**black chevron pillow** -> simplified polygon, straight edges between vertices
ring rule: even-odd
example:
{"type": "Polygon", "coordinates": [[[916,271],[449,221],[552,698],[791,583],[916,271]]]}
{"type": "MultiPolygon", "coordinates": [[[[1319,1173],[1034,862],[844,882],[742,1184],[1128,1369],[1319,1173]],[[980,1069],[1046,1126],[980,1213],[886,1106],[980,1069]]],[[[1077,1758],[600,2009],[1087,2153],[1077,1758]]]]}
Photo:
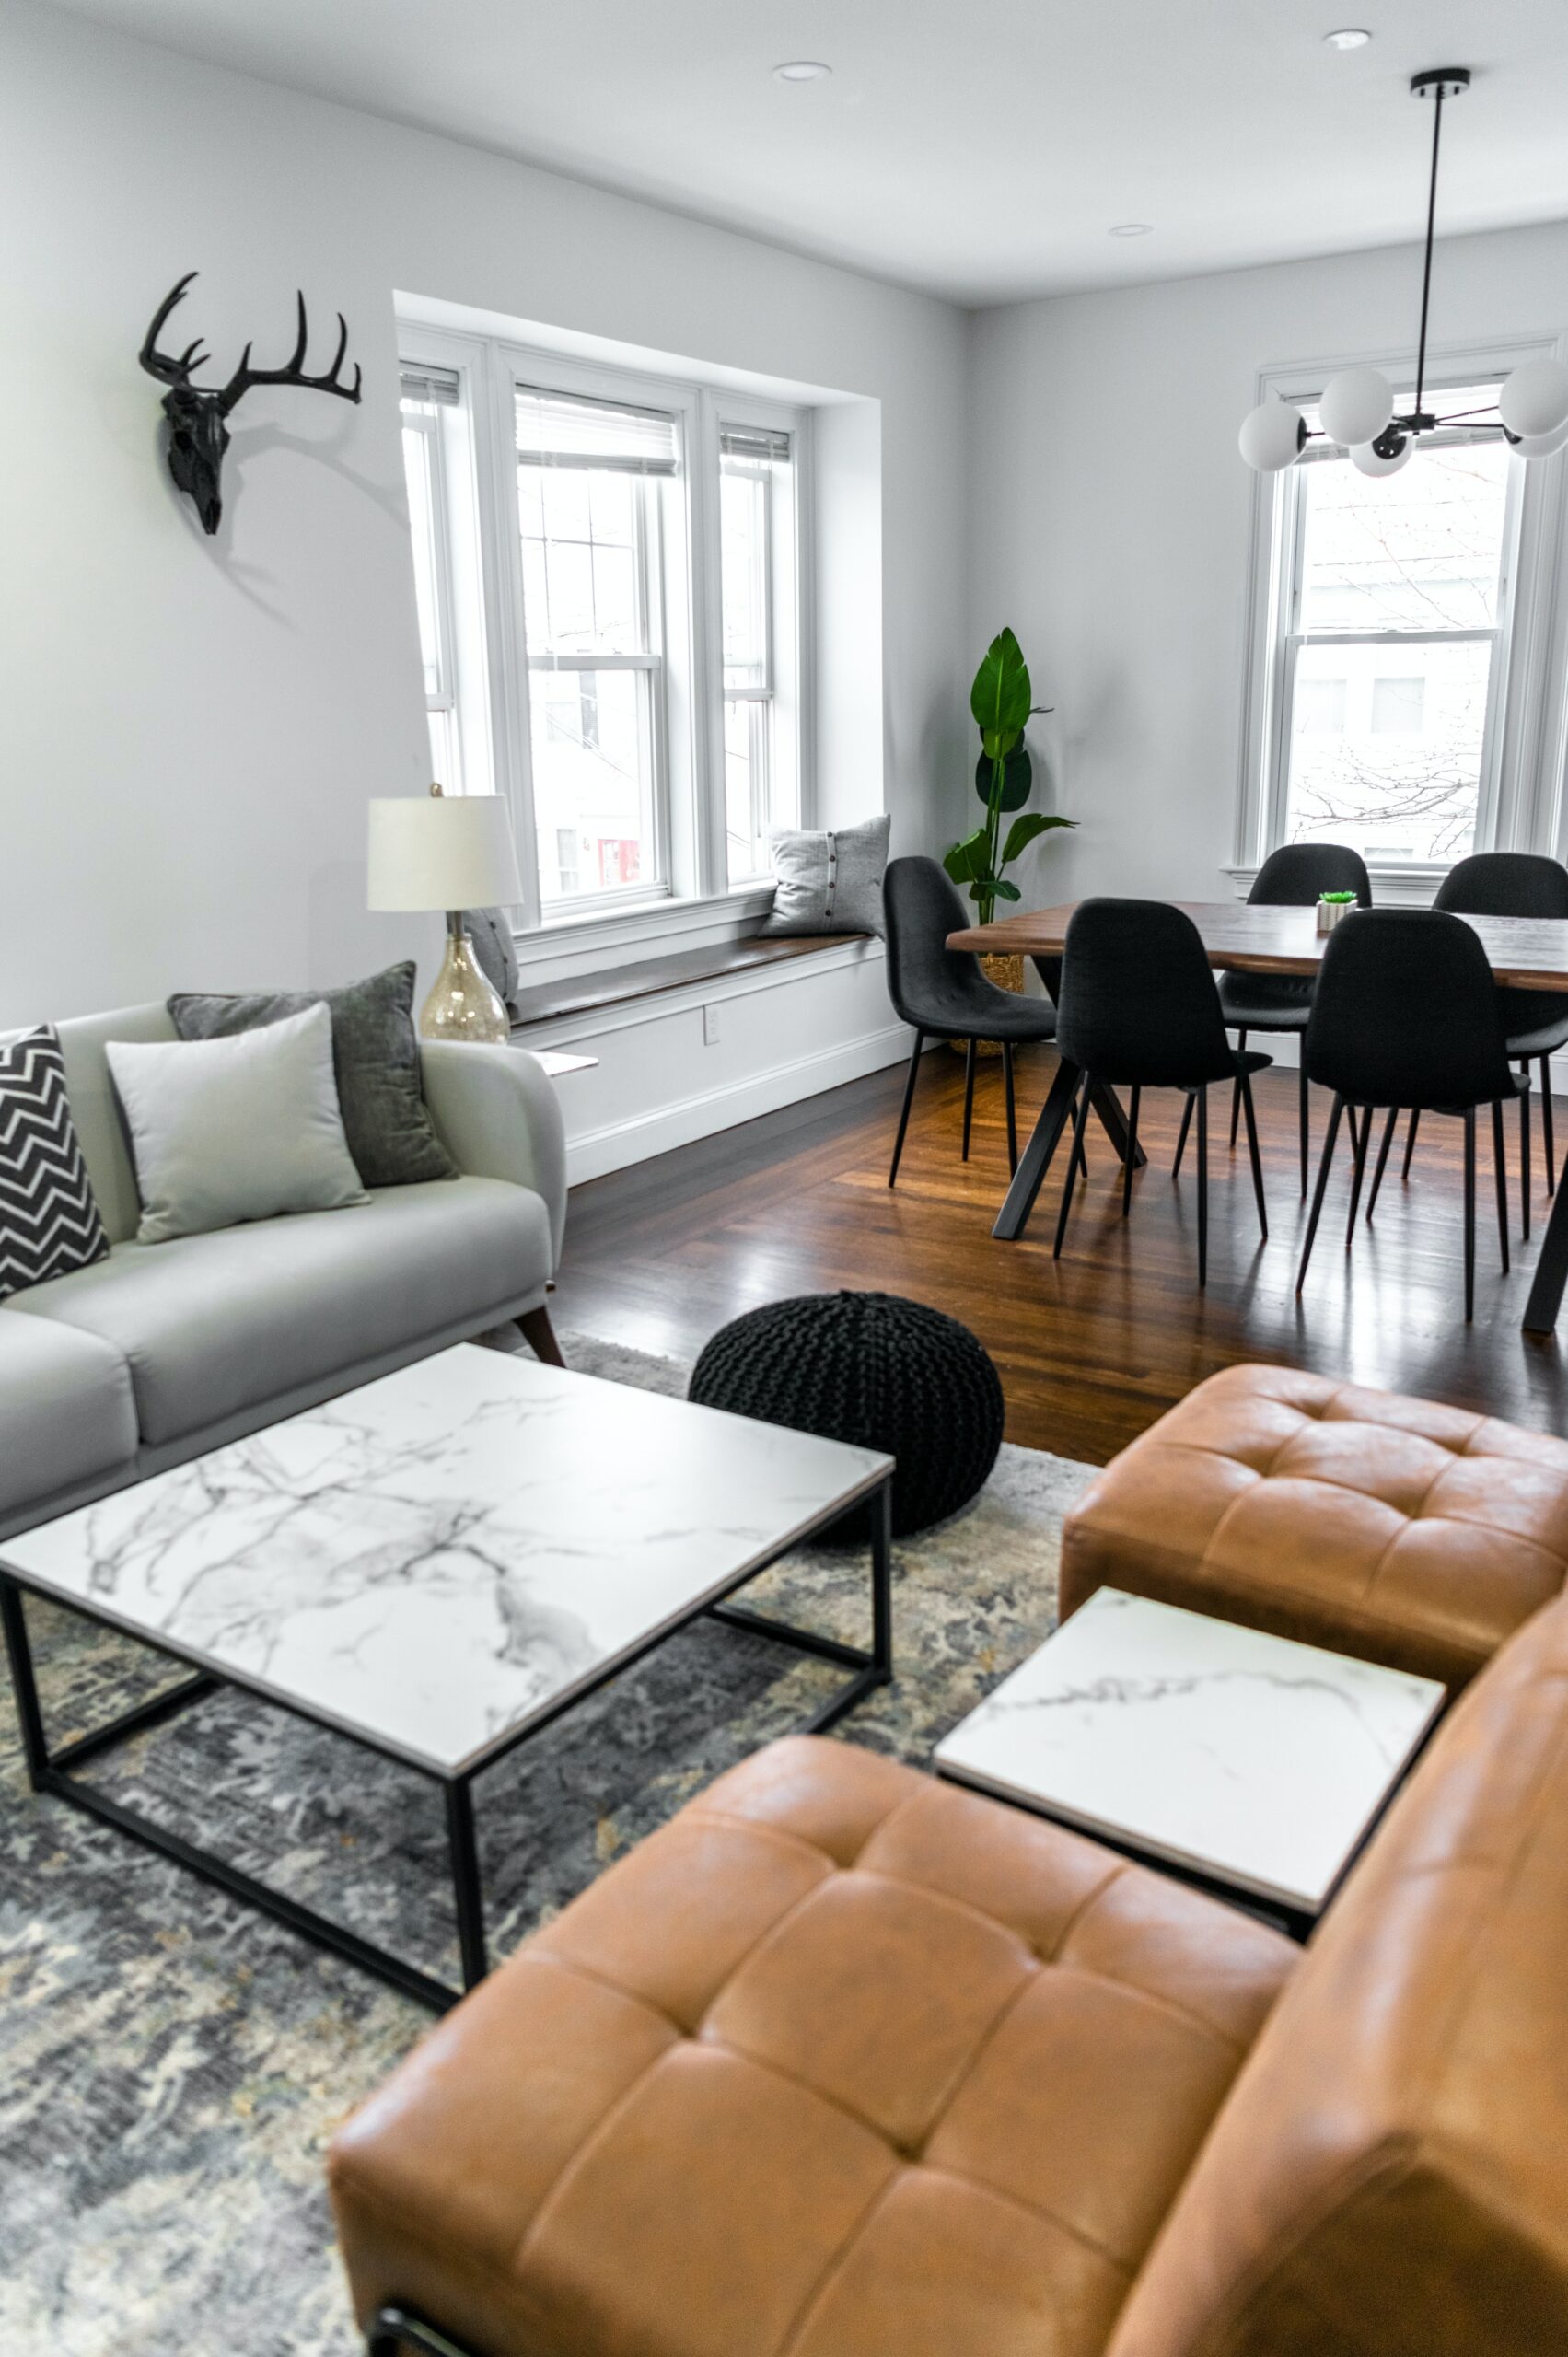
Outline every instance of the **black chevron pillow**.
{"type": "Polygon", "coordinates": [[[104,1256],[110,1249],[72,1118],[60,1043],[52,1029],[43,1028],[0,1046],[0,1298],[87,1265],[104,1256]]]}

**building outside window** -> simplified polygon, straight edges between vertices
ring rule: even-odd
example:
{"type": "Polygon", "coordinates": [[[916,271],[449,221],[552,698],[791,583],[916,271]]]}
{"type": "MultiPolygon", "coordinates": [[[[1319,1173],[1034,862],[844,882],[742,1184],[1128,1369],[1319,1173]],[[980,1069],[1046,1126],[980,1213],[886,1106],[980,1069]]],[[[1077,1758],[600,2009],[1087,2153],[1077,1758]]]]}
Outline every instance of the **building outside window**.
{"type": "Polygon", "coordinates": [[[526,886],[525,924],[559,924],[674,899],[716,899],[767,878],[771,830],[801,819],[806,721],[800,681],[800,413],[693,386],[582,368],[488,340],[432,334],[416,340],[462,355],[460,367],[405,360],[403,425],[421,646],[436,772],[449,790],[500,790],[512,796],[526,886]],[[456,405],[471,423],[466,483],[442,435],[442,410],[456,405]],[[482,617],[466,648],[452,618],[466,602],[482,617]],[[493,762],[470,757],[472,736],[493,748],[493,762]],[[465,539],[460,515],[470,506],[477,522],[465,539]]]}

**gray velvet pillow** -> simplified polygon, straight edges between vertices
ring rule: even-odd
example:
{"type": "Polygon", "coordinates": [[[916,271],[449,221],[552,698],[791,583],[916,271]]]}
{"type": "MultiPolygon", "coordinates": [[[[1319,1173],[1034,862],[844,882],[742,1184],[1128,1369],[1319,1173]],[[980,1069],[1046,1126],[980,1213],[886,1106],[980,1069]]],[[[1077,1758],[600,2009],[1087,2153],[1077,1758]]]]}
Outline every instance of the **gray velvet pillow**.
{"type": "Polygon", "coordinates": [[[780,830],[772,836],[771,850],[776,882],[773,908],[759,930],[763,935],[865,933],[878,934],[882,931],[882,881],[887,861],[890,819],[884,815],[848,829],[815,831],[780,830]]]}
{"type": "Polygon", "coordinates": [[[469,909],[464,913],[464,921],[472,942],[475,958],[487,980],[508,1009],[516,996],[519,980],[515,941],[509,916],[504,907],[469,909]]]}
{"type": "Polygon", "coordinates": [[[333,1068],[347,1144],[365,1187],[385,1187],[458,1176],[456,1166],[436,1135],[422,1095],[418,1042],[411,1012],[416,968],[409,959],[370,977],[332,991],[258,993],[240,995],[180,993],[167,1001],[168,1013],[181,1039],[207,1039],[256,1029],[324,1003],[331,1016],[333,1068]]]}

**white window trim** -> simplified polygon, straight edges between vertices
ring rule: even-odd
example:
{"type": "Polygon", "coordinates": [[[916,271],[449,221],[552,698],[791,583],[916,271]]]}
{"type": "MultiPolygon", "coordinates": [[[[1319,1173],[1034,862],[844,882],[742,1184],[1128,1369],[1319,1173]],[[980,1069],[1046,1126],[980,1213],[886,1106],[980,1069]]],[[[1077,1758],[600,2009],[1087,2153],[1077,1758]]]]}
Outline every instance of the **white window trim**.
{"type": "MultiPolygon", "coordinates": [[[[510,803],[522,858],[524,898],[517,910],[519,962],[540,965],[591,946],[607,951],[733,923],[737,933],[772,902],[769,882],[728,885],[724,794],[722,619],[719,593],[719,421],[783,426],[792,436],[796,575],[796,714],[800,824],[811,825],[816,799],[813,680],[811,411],[710,383],[604,365],[506,338],[438,328],[400,316],[400,357],[457,370],[473,435],[474,498],[485,615],[493,620],[484,643],[486,741],[494,789],[510,803]],[[667,549],[664,610],[667,685],[660,888],[656,893],[594,895],[547,910],[540,903],[534,843],[528,680],[519,537],[495,526],[513,504],[514,386],[519,381],[672,412],[680,423],[686,550],[667,549]]],[[[464,749],[473,707],[463,705],[464,749]]]]}
{"type": "MultiPolygon", "coordinates": [[[[1531,464],[1510,495],[1518,502],[1518,539],[1505,594],[1509,611],[1500,677],[1493,678],[1500,708],[1489,720],[1490,775],[1483,774],[1475,848],[1539,850],[1563,857],[1564,771],[1568,757],[1568,671],[1559,621],[1568,593],[1568,469],[1561,456],[1531,464]]],[[[1281,729],[1288,699],[1279,673],[1286,633],[1282,623],[1287,569],[1286,533],[1295,502],[1278,496],[1279,476],[1254,476],[1247,596],[1240,773],[1234,862],[1228,871],[1243,893],[1277,842],[1283,776],[1281,729]]],[[[1496,380],[1530,357],[1562,356],[1559,338],[1545,334],[1504,344],[1441,348],[1431,357],[1429,389],[1496,380]]],[[[1373,365],[1399,381],[1412,369],[1409,351],[1387,350],[1264,368],[1257,377],[1257,401],[1278,397],[1305,406],[1317,401],[1328,378],[1342,367],[1373,365]]],[[[1446,863],[1399,863],[1371,871],[1379,898],[1429,900],[1447,869],[1446,863]]]]}

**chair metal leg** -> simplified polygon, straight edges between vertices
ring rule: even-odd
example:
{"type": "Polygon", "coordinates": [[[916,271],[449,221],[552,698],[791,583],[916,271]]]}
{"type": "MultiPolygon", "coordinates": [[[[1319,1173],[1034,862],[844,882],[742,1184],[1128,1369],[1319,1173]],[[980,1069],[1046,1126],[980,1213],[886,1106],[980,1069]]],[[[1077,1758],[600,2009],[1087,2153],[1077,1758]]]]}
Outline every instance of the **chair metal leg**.
{"type": "Polygon", "coordinates": [[[1341,1120],[1344,1108],[1344,1098],[1336,1093],[1333,1102],[1319,1164],[1318,1174],[1299,1268],[1295,1290],[1299,1296],[1303,1289],[1322,1209],[1341,1120]]]}
{"type": "Polygon", "coordinates": [[[1305,1201],[1309,1184],[1310,1109],[1309,1086],[1305,1051],[1305,1037],[1301,1040],[1298,1088],[1301,1197],[1305,1201]]]}
{"type": "Polygon", "coordinates": [[[1539,1059],[1542,1108],[1542,1126],[1548,1196],[1554,1196],[1556,1190],[1551,1065],[1550,1055],[1544,1055],[1539,1059]]]}
{"type": "MultiPolygon", "coordinates": [[[[1241,1109],[1241,1077],[1238,1074],[1233,1086],[1230,1123],[1229,1146],[1233,1153],[1237,1144],[1239,1116],[1241,1109]]],[[[1237,1047],[1239,1052],[1245,1052],[1248,1034],[1245,1028],[1238,1028],[1237,1047]]]]}
{"type": "Polygon", "coordinates": [[[1269,1234],[1265,1196],[1253,1098],[1249,1075],[1242,1075],[1241,1085],[1254,1189],[1262,1239],[1266,1242],[1269,1234]]]}
{"type": "Polygon", "coordinates": [[[1401,1183],[1408,1181],[1411,1169],[1420,1117],[1420,1109],[1413,1109],[1411,1114],[1401,1172],[1401,1183]]]}
{"type": "Polygon", "coordinates": [[[1390,1107],[1388,1112],[1366,1208],[1365,1216],[1367,1223],[1371,1223],[1397,1126],[1400,1108],[1390,1107]]]}
{"type": "Polygon", "coordinates": [[[1493,1153],[1502,1271],[1504,1276],[1510,1273],[1510,1266],[1504,1119],[1501,1100],[1494,1100],[1493,1107],[1493,1153]]]}
{"type": "Polygon", "coordinates": [[[1206,1086],[1197,1089],[1198,1222],[1199,1287],[1202,1291],[1206,1285],[1208,1219],[1208,1134],[1206,1086]]]}
{"type": "Polygon", "coordinates": [[[1475,1109],[1470,1107],[1464,1114],[1465,1139],[1464,1158],[1465,1282],[1465,1322],[1473,1322],[1474,1296],[1476,1133],[1475,1109]]]}
{"type": "Polygon", "coordinates": [[[1005,1040],[1003,1047],[1004,1078],[1009,1166],[1010,1175],[1016,1174],[1017,1166],[1017,1143],[1013,1044],[1005,1040]]]}
{"type": "Polygon", "coordinates": [[[1060,1260],[1076,1178],[1083,1132],[1088,1117],[1091,1086],[1089,1075],[1085,1074],[1081,1083],[1074,1124],[1074,1149],[1069,1157],[1068,1169],[1061,1204],[1053,1248],[1053,1259],[1060,1260]]]}
{"type": "Polygon", "coordinates": [[[1351,1111],[1351,1127],[1353,1160],[1351,1201],[1347,1221],[1345,1246],[1347,1255],[1351,1248],[1366,1164],[1373,1109],[1366,1106],[1358,1123],[1354,1107],[1351,1111]]]}
{"type": "Polygon", "coordinates": [[[1530,1079],[1529,1062],[1527,1058],[1521,1064],[1521,1074],[1527,1086],[1518,1097],[1520,1143],[1521,1241],[1528,1242],[1531,1232],[1531,1194],[1532,1190],[1530,1116],[1528,1083],[1530,1079]]]}
{"type": "Polygon", "coordinates": [[[1190,1095],[1186,1098],[1171,1174],[1174,1180],[1179,1175],[1193,1112],[1193,1097],[1190,1095]]]}
{"type": "Polygon", "coordinates": [[[1141,1099],[1141,1085],[1133,1084],[1131,1092],[1128,1120],[1128,1140],[1122,1166],[1122,1218],[1126,1219],[1130,1213],[1132,1176],[1137,1164],[1137,1133],[1141,1099]]]}
{"type": "Polygon", "coordinates": [[[917,1030],[912,1054],[888,1183],[890,1189],[895,1185],[906,1135],[925,1037],[924,1032],[917,1030]]]}
{"type": "Polygon", "coordinates": [[[970,1157],[977,1043],[972,1035],[966,1042],[966,1075],[961,1159],[967,1163],[970,1157]]]}

